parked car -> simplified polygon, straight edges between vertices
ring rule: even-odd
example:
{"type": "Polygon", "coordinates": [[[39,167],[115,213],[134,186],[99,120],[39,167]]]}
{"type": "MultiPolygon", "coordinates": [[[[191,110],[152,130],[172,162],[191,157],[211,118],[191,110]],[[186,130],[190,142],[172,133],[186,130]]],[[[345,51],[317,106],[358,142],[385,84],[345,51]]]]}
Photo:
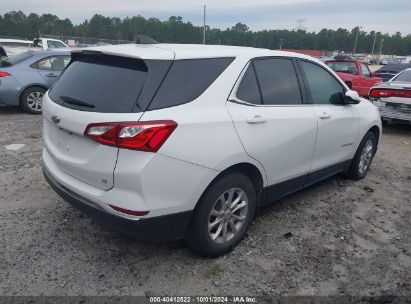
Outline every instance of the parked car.
{"type": "Polygon", "coordinates": [[[376,84],[382,81],[382,79],[373,75],[370,70],[367,64],[361,61],[357,60],[330,60],[325,62],[331,69],[335,71],[340,78],[345,82],[350,89],[357,91],[360,96],[368,97],[368,93],[370,88],[376,84]]]}
{"type": "Polygon", "coordinates": [[[411,123],[411,68],[408,68],[397,75],[388,81],[377,85],[370,90],[370,99],[379,109],[381,117],[385,120],[399,120],[411,123]]]}
{"type": "Polygon", "coordinates": [[[28,40],[19,39],[1,38],[0,39],[0,45],[4,50],[7,54],[7,56],[12,56],[25,52],[31,48],[32,48],[33,44],[33,42],[28,40]]]}
{"type": "Polygon", "coordinates": [[[389,64],[389,60],[387,59],[381,59],[379,63],[381,65],[385,65],[389,64]]]}
{"type": "Polygon", "coordinates": [[[64,49],[65,48],[69,48],[69,46],[62,41],[60,40],[48,38],[37,38],[33,40],[33,46],[41,48],[43,50],[51,50],[60,48],[64,49]]]}
{"type": "Polygon", "coordinates": [[[241,241],[253,219],[256,209],[279,198],[341,172],[354,179],[360,179],[366,176],[377,148],[381,132],[381,122],[377,108],[370,102],[349,89],[335,73],[320,61],[302,54],[242,47],[162,44],[148,45],[126,45],[104,46],[72,51],[72,60],[59,79],[43,97],[43,172],[51,187],[64,199],[87,214],[105,220],[117,229],[142,240],[171,240],[183,238],[203,255],[218,256],[230,250],[241,241]]]}
{"type": "Polygon", "coordinates": [[[374,76],[379,77],[381,78],[383,82],[385,82],[389,80],[399,73],[400,72],[408,68],[411,68],[411,64],[390,64],[383,66],[374,72],[374,76]]]}
{"type": "Polygon", "coordinates": [[[58,51],[40,51],[36,52],[30,51],[25,52],[5,59],[0,62],[0,104],[20,106],[25,111],[32,114],[37,114],[41,113],[41,103],[43,95],[47,90],[55,81],[70,60],[70,53],[58,51]]]}

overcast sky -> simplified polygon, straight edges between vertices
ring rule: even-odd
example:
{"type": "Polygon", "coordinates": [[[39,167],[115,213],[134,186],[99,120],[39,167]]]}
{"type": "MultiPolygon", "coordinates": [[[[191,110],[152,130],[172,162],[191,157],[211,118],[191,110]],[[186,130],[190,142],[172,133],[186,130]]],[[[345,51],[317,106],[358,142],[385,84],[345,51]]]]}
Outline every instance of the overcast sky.
{"type": "Polygon", "coordinates": [[[398,31],[404,34],[411,34],[411,0],[251,0],[205,0],[199,1],[179,0],[44,0],[0,0],[0,14],[13,10],[21,10],[26,13],[34,12],[39,14],[46,13],[54,14],[62,18],[70,18],[75,25],[97,13],[112,17],[131,17],[139,14],[145,17],[157,17],[163,20],[172,15],[182,16],[184,21],[190,21],[197,25],[202,23],[202,5],[207,4],[207,24],[212,27],[227,28],[238,22],[246,23],[252,30],[271,29],[290,29],[297,28],[297,19],[304,19],[303,27],[310,31],[318,31],[323,28],[336,29],[340,27],[350,29],[358,25],[365,31],[375,30],[392,34],[398,31]]]}

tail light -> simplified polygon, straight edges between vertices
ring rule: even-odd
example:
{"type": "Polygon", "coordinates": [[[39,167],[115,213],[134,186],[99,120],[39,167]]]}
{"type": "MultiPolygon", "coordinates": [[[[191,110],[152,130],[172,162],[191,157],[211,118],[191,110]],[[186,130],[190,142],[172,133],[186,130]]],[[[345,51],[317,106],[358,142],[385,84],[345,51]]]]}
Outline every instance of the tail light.
{"type": "Polygon", "coordinates": [[[173,121],[150,121],[148,122],[119,122],[97,123],[89,124],[85,130],[84,135],[102,144],[121,148],[144,151],[151,152],[157,152],[178,125],[173,121]]]}
{"type": "Polygon", "coordinates": [[[407,90],[381,89],[371,89],[370,93],[369,94],[370,97],[379,98],[397,97],[406,98],[411,98],[411,90],[407,90]]]}
{"type": "Polygon", "coordinates": [[[374,76],[377,77],[381,76],[380,75],[380,73],[378,72],[374,72],[374,76]]]}
{"type": "Polygon", "coordinates": [[[4,77],[11,76],[9,73],[0,71],[0,77],[4,77]]]}

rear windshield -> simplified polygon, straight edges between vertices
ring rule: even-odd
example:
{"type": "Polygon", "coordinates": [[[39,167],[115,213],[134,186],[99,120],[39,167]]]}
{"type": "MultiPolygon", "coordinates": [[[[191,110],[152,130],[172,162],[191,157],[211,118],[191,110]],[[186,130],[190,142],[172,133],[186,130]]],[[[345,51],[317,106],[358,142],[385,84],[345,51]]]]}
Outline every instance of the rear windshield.
{"type": "Polygon", "coordinates": [[[1,61],[1,66],[6,67],[14,65],[19,63],[33,56],[32,52],[31,51],[29,52],[25,52],[8,57],[5,59],[1,61]]]}
{"type": "Polygon", "coordinates": [[[358,74],[357,67],[355,62],[345,61],[329,61],[331,62],[326,62],[326,63],[332,70],[336,72],[340,72],[352,74],[358,74]]]}
{"type": "Polygon", "coordinates": [[[136,59],[105,55],[83,56],[76,56],[73,54],[74,59],[69,65],[49,93],[50,98],[55,102],[66,107],[85,111],[109,113],[121,113],[132,112],[138,98],[141,92],[148,73],[148,67],[144,61],[136,59]]]}
{"type": "Polygon", "coordinates": [[[401,82],[411,82],[411,70],[407,70],[405,71],[404,71],[392,79],[392,81],[401,82]]]}
{"type": "Polygon", "coordinates": [[[224,58],[181,60],[176,61],[164,60],[144,60],[99,54],[87,55],[81,55],[73,53],[72,61],[49,92],[50,99],[63,106],[84,111],[108,113],[124,113],[158,109],[175,106],[194,100],[206,90],[233,60],[233,58],[224,58]]]}

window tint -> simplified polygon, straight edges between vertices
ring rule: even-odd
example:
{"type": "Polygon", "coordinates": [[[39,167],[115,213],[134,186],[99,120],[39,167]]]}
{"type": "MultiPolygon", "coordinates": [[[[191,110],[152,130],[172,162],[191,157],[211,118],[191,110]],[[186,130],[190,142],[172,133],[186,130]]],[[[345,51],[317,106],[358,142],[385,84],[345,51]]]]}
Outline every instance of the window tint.
{"type": "Polygon", "coordinates": [[[233,58],[215,58],[211,59],[200,59],[180,60],[174,61],[167,75],[160,88],[149,107],[150,110],[175,106],[189,102],[195,99],[201,95],[217,78],[227,67],[233,60],[233,58]]]}
{"type": "Polygon", "coordinates": [[[73,60],[52,88],[49,94],[50,98],[55,102],[64,106],[84,111],[122,113],[132,112],[145,81],[148,70],[147,66],[144,61],[136,59],[104,55],[97,56],[81,56],[73,60]]]}
{"type": "Polygon", "coordinates": [[[406,70],[401,73],[394,78],[393,77],[392,81],[405,82],[411,82],[411,70],[406,70]]]}
{"type": "Polygon", "coordinates": [[[365,64],[362,63],[360,64],[363,76],[367,77],[371,77],[371,74],[369,70],[365,64]]]}
{"type": "Polygon", "coordinates": [[[54,56],[52,57],[48,57],[41,60],[31,65],[31,67],[36,68],[43,70],[63,71],[70,61],[70,56],[54,56]]]}
{"type": "Polygon", "coordinates": [[[329,73],[326,70],[315,64],[304,61],[301,61],[301,65],[306,77],[307,83],[307,90],[311,97],[312,102],[315,104],[343,104],[344,89],[342,85],[329,73]]]}
{"type": "Polygon", "coordinates": [[[44,59],[43,59],[37,62],[38,69],[43,70],[50,70],[50,71],[52,70],[52,66],[51,63],[50,58],[46,58],[44,59]]]}
{"type": "Polygon", "coordinates": [[[332,70],[336,72],[340,72],[352,74],[357,75],[358,73],[357,67],[355,62],[349,61],[329,61],[331,62],[326,62],[326,63],[332,70]]]}
{"type": "Polygon", "coordinates": [[[258,81],[260,85],[262,96],[262,100],[264,104],[273,105],[282,105],[301,104],[302,102],[300,89],[295,70],[291,59],[283,59],[278,58],[274,59],[266,59],[253,61],[258,81]]]}
{"type": "Polygon", "coordinates": [[[255,74],[254,69],[252,64],[250,64],[245,72],[236,92],[236,97],[241,100],[249,103],[256,104],[261,104],[261,98],[256,77],[255,74]]]}
{"type": "Polygon", "coordinates": [[[70,56],[56,56],[50,58],[52,69],[54,71],[63,71],[65,67],[66,67],[70,60],[70,56]]]}

